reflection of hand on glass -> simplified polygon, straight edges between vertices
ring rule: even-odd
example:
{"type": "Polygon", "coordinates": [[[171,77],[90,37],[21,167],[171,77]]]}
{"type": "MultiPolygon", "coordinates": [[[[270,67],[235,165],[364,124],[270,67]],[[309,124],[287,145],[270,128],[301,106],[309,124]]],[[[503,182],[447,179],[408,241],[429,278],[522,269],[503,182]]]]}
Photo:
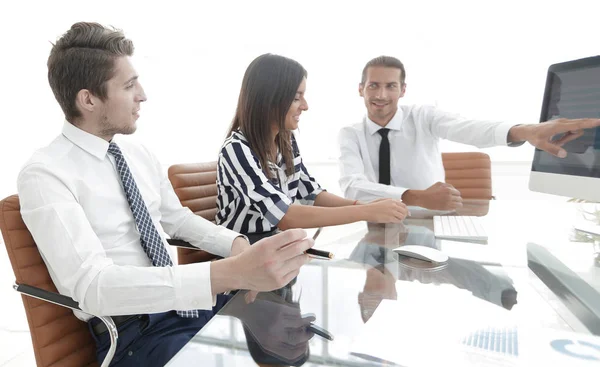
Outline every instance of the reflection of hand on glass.
{"type": "Polygon", "coordinates": [[[228,315],[236,317],[242,321],[247,338],[248,346],[251,354],[257,363],[299,365],[305,362],[309,354],[309,347],[308,342],[314,334],[307,329],[310,323],[316,319],[312,316],[302,318],[299,306],[293,303],[287,303],[280,297],[272,293],[260,293],[256,295],[251,295],[231,302],[224,307],[222,313],[228,315]]]}
{"type": "Polygon", "coordinates": [[[360,241],[350,255],[349,260],[374,267],[383,264],[397,262],[398,256],[392,250],[403,245],[420,245],[432,247],[436,247],[436,241],[433,231],[424,226],[387,224],[387,225],[368,224],[368,231],[360,241]]]}
{"type": "Polygon", "coordinates": [[[244,295],[244,299],[247,304],[253,303],[255,300],[259,292],[255,291],[247,291],[244,295]]]}
{"type": "Polygon", "coordinates": [[[362,292],[359,293],[358,297],[358,301],[363,321],[366,323],[370,318],[383,299],[397,300],[397,294],[395,286],[396,280],[393,274],[388,271],[384,265],[367,269],[365,284],[362,292]]]}
{"type": "Polygon", "coordinates": [[[368,223],[368,231],[364,238],[360,242],[391,248],[395,248],[404,243],[408,234],[408,229],[403,223],[395,224],[388,224],[382,225],[378,224],[368,223]]]}
{"type": "Polygon", "coordinates": [[[489,212],[490,200],[484,199],[465,199],[463,202],[463,207],[457,210],[455,214],[462,216],[485,216],[489,212]]]}

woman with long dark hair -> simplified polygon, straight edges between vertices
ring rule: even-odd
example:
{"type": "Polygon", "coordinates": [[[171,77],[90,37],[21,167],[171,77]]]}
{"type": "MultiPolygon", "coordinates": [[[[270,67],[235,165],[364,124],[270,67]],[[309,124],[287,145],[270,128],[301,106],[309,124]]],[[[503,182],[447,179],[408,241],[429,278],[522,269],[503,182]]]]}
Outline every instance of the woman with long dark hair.
{"type": "Polygon", "coordinates": [[[216,222],[238,232],[247,234],[272,232],[278,228],[283,230],[291,228],[310,228],[349,223],[362,220],[381,223],[396,223],[402,221],[408,212],[406,206],[399,200],[385,199],[370,203],[363,203],[343,198],[324,191],[307,170],[303,163],[297,143],[292,131],[297,129],[301,114],[309,108],[304,96],[306,88],[306,70],[295,60],[272,54],[264,54],[255,59],[245,71],[236,112],[229,133],[219,154],[217,179],[218,193],[216,222]],[[293,205],[297,201],[305,205],[293,205]]]}

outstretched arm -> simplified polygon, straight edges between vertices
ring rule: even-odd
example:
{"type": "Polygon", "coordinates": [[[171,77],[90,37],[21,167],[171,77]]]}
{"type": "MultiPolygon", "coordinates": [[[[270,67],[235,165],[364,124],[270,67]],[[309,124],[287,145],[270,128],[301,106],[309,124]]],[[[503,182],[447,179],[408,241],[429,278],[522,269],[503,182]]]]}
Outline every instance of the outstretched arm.
{"type": "Polygon", "coordinates": [[[340,207],[353,205],[358,204],[362,204],[358,200],[346,199],[325,191],[323,191],[316,197],[314,206],[327,207],[340,207]]]}
{"type": "Polygon", "coordinates": [[[399,223],[406,217],[408,210],[406,206],[400,200],[390,199],[387,199],[364,205],[356,205],[337,207],[327,207],[300,205],[290,205],[286,213],[276,226],[282,230],[293,228],[313,228],[327,226],[346,224],[364,220],[366,221],[380,223],[399,223]]]}
{"type": "Polygon", "coordinates": [[[583,135],[583,130],[600,126],[600,119],[567,119],[561,118],[538,124],[520,125],[511,128],[508,135],[508,142],[517,142],[526,141],[537,148],[558,157],[563,158],[567,156],[567,152],[561,147],[566,143],[576,139],[583,135]],[[556,141],[551,139],[558,134],[565,134],[556,141]]]}

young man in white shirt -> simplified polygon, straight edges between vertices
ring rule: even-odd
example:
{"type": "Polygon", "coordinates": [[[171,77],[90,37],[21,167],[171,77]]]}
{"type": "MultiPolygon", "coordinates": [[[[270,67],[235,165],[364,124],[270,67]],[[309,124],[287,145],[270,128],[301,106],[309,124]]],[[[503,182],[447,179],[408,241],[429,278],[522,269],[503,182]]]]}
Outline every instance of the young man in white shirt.
{"type": "Polygon", "coordinates": [[[93,23],[76,23],[53,46],[48,61],[48,75],[50,86],[65,115],[62,133],[46,147],[36,152],[20,172],[18,183],[22,217],[33,236],[59,292],[74,299],[87,314],[77,312],[76,316],[87,323],[96,341],[99,362],[103,360],[110,344],[108,333],[98,319],[88,315],[115,316],[119,334],[119,342],[112,366],[162,366],[218,311],[227,298],[220,294],[235,289],[266,291],[282,287],[293,279],[309,258],[304,252],[314,244],[302,230],[291,230],[258,242],[251,248],[244,236],[206,221],[181,205],[158,160],[146,148],[121,139],[114,135],[135,133],[141,103],[147,99],[130,60],[134,45],[119,31],[93,23]],[[176,266],[169,256],[166,235],[188,241],[193,245],[226,258],[218,261],[176,266]]]}
{"type": "Polygon", "coordinates": [[[445,175],[438,143],[440,138],[483,148],[502,145],[517,146],[527,141],[536,147],[562,158],[566,157],[566,151],[560,146],[583,135],[583,129],[600,126],[600,119],[559,119],[539,124],[518,125],[502,122],[472,120],[442,111],[433,106],[397,105],[406,92],[405,71],[403,64],[395,57],[381,56],[368,62],[363,70],[359,91],[364,100],[368,112],[362,122],[342,129],[339,136],[341,177],[340,185],[347,198],[363,201],[368,201],[379,198],[401,198],[406,205],[436,210],[453,210],[462,206],[462,199],[459,191],[444,182],[445,175]],[[552,137],[565,132],[565,136],[553,142],[552,137]]]}

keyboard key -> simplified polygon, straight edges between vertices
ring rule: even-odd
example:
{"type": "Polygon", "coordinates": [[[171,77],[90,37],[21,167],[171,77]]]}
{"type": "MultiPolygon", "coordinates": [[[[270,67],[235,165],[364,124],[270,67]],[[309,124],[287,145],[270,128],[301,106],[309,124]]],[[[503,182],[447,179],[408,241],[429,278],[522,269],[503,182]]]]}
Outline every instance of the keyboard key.
{"type": "Polygon", "coordinates": [[[463,240],[468,240],[487,241],[488,238],[484,228],[481,223],[480,218],[472,216],[434,216],[434,228],[435,236],[439,238],[463,240]]]}

